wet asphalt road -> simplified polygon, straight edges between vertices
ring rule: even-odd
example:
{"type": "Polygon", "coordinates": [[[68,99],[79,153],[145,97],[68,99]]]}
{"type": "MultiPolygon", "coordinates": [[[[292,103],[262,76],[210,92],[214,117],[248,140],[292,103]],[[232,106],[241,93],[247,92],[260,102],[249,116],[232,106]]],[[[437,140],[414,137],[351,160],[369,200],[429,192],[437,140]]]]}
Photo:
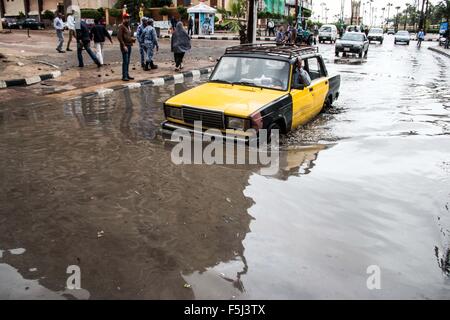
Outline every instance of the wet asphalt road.
{"type": "Polygon", "coordinates": [[[272,177],[260,176],[257,168],[241,166],[174,165],[170,159],[171,144],[157,135],[162,115],[161,102],[173,95],[196,85],[204,79],[187,83],[121,91],[102,97],[55,101],[52,97],[0,106],[0,298],[120,298],[211,298],[216,299],[380,298],[450,299],[450,282],[448,275],[450,172],[450,60],[426,50],[427,42],[420,51],[414,46],[394,46],[392,36],[382,46],[371,44],[367,60],[334,58],[333,45],[319,45],[329,71],[342,75],[341,96],[334,108],[319,115],[314,121],[285,137],[280,171],[272,177]],[[81,270],[81,290],[66,290],[66,267],[77,264],[81,270]],[[381,272],[381,290],[367,290],[367,267],[377,265],[381,272]]]}

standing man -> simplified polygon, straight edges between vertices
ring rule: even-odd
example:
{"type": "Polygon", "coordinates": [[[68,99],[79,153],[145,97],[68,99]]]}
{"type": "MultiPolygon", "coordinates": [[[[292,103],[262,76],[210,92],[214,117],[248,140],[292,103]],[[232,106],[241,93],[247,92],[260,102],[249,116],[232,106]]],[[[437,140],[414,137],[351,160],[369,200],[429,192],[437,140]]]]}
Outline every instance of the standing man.
{"type": "Polygon", "coordinates": [[[145,69],[145,51],[143,37],[143,32],[146,26],[147,26],[148,18],[144,17],[143,17],[137,29],[136,35],[138,43],[140,56],[141,67],[145,69]]]}
{"type": "Polygon", "coordinates": [[[188,25],[188,35],[190,36],[194,35],[193,34],[194,21],[191,15],[189,16],[188,25]]]}
{"type": "Polygon", "coordinates": [[[72,41],[72,38],[75,38],[75,29],[76,31],[75,24],[75,20],[73,14],[73,12],[69,13],[68,12],[67,21],[67,25],[69,32],[69,37],[67,45],[66,51],[73,51],[70,49],[70,45],[72,41]]]}
{"type": "Polygon", "coordinates": [[[144,44],[144,46],[146,54],[146,61],[145,65],[144,70],[149,70],[149,65],[151,69],[157,69],[158,66],[154,64],[153,59],[154,53],[154,49],[155,47],[158,52],[159,48],[156,31],[154,27],[153,26],[153,19],[149,18],[147,25],[144,30],[142,36],[144,44]]]}
{"type": "Polygon", "coordinates": [[[174,16],[171,16],[170,21],[172,29],[172,33],[174,31],[176,27],[177,21],[174,16]]]}
{"type": "Polygon", "coordinates": [[[101,68],[101,65],[99,61],[93,52],[90,47],[90,32],[88,27],[85,21],[81,21],[80,24],[80,29],[76,29],[77,49],[77,54],[79,65],[80,68],[84,67],[83,56],[82,58],[82,53],[83,47],[96,65],[101,68]]]}
{"type": "Polygon", "coordinates": [[[131,51],[134,40],[132,36],[132,33],[129,25],[130,21],[130,17],[126,12],[122,17],[123,19],[122,24],[120,24],[117,37],[120,44],[120,49],[122,53],[123,62],[122,63],[122,80],[125,81],[134,80],[134,78],[129,75],[129,67],[131,56],[131,51]]]}
{"type": "Polygon", "coordinates": [[[64,31],[64,25],[61,12],[58,12],[57,15],[54,20],[53,24],[56,31],[56,33],[58,40],[58,44],[56,49],[59,53],[63,53],[66,52],[62,50],[62,49],[64,42],[63,29],[64,31]]]}
{"type": "Polygon", "coordinates": [[[267,24],[268,34],[269,38],[273,33],[273,36],[275,36],[275,25],[273,20],[269,20],[267,24]]]}

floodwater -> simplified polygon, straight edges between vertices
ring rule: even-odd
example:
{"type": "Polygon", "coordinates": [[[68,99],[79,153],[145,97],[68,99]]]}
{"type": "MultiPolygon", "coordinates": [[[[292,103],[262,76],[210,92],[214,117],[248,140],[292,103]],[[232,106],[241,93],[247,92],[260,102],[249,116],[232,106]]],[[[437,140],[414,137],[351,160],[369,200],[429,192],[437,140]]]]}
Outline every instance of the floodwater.
{"type": "Polygon", "coordinates": [[[192,165],[174,165],[170,156],[172,145],[158,134],[162,116],[161,101],[204,81],[199,79],[186,83],[119,91],[103,97],[63,100],[49,98],[0,105],[0,298],[155,299],[175,298],[246,299],[335,299],[450,298],[449,260],[450,198],[450,59],[414,45],[394,47],[392,36],[382,45],[371,45],[368,60],[335,59],[332,45],[321,45],[320,49],[327,61],[329,71],[342,75],[341,96],[334,108],[321,114],[311,123],[285,137],[279,172],[271,176],[262,176],[257,168],[248,166],[192,165]],[[66,289],[68,266],[77,265],[81,271],[81,290],[66,289]],[[369,265],[379,269],[381,289],[368,290],[367,284],[369,265]]]}

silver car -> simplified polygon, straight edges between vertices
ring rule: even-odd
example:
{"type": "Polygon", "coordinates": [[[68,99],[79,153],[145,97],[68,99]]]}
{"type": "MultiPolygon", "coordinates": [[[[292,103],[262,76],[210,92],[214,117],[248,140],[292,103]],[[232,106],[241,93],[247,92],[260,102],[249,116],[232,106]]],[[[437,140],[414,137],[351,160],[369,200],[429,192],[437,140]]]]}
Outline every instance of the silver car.
{"type": "Polygon", "coordinates": [[[394,44],[401,43],[406,43],[408,46],[410,43],[410,33],[407,31],[398,31],[395,35],[394,44]]]}

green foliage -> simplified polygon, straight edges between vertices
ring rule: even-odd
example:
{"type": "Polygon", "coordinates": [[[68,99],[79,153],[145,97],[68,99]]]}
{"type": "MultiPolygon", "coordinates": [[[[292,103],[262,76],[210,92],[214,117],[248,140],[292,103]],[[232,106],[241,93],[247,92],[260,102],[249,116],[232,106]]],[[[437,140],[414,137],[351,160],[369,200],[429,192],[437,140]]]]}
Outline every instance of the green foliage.
{"type": "Polygon", "coordinates": [[[53,12],[49,10],[45,10],[42,16],[43,19],[53,20],[55,17],[55,16],[54,12],[53,12]]]}
{"type": "Polygon", "coordinates": [[[99,11],[99,9],[90,9],[82,8],[84,9],[80,9],[81,17],[81,18],[96,19],[101,19],[103,16],[102,11],[99,11]]]}
{"type": "Polygon", "coordinates": [[[222,15],[222,16],[224,19],[229,17],[231,14],[232,13],[223,8],[217,8],[217,13],[221,15],[222,15]]]}
{"type": "Polygon", "coordinates": [[[20,10],[18,17],[20,19],[21,19],[25,18],[25,14],[21,11],[20,10]]]}
{"type": "Polygon", "coordinates": [[[121,16],[122,12],[121,10],[115,8],[111,8],[109,11],[110,16],[113,17],[117,18],[121,16]]]}
{"type": "Polygon", "coordinates": [[[168,7],[172,4],[172,0],[153,0],[152,3],[152,7],[162,7],[166,6],[168,7]]]}
{"type": "Polygon", "coordinates": [[[177,12],[178,12],[182,20],[186,20],[188,19],[188,15],[187,8],[186,8],[183,6],[178,6],[177,8],[177,12]]]}
{"type": "Polygon", "coordinates": [[[168,16],[169,14],[169,8],[166,6],[162,7],[159,11],[159,14],[162,16],[168,16]]]}

